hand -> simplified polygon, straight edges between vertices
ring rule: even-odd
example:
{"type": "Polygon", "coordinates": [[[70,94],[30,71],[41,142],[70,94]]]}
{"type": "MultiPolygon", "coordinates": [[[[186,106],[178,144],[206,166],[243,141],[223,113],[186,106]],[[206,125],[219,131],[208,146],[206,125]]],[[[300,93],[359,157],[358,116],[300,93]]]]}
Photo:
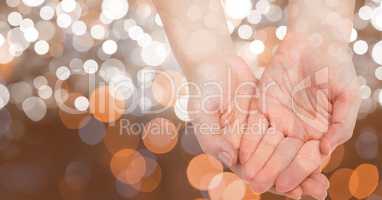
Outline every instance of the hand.
{"type": "Polygon", "coordinates": [[[245,124],[250,101],[253,95],[255,82],[247,64],[235,55],[231,57],[223,57],[214,59],[210,59],[202,63],[198,68],[203,70],[189,78],[190,81],[189,86],[191,94],[189,104],[189,111],[195,131],[196,136],[204,152],[211,154],[216,157],[229,167],[237,162],[237,154],[244,128],[241,126],[245,124]]]}
{"type": "MultiPolygon", "coordinates": [[[[274,57],[270,67],[266,69],[260,82],[262,91],[260,95],[259,108],[269,120],[271,125],[275,127],[286,137],[294,138],[303,142],[301,149],[297,147],[298,153],[294,160],[292,155],[288,158],[283,155],[282,145],[276,144],[272,145],[273,149],[268,151],[276,152],[271,157],[281,157],[292,162],[288,165],[281,168],[269,168],[275,164],[269,161],[263,166],[253,166],[265,164],[256,162],[258,156],[256,151],[249,160],[245,171],[250,178],[256,176],[254,185],[258,185],[261,190],[271,187],[276,181],[276,190],[280,192],[287,192],[299,185],[303,180],[319,168],[325,158],[339,145],[345,142],[351,137],[360,103],[359,90],[355,71],[352,63],[351,56],[347,49],[346,45],[322,41],[318,48],[316,41],[308,37],[294,35],[290,33],[282,43],[274,57]],[[252,168],[259,169],[268,169],[267,173],[250,171],[252,168]],[[269,173],[275,176],[264,176],[269,173]]],[[[270,158],[262,158],[266,161],[270,158]]]]}
{"type": "MultiPolygon", "coordinates": [[[[279,171],[281,171],[287,167],[297,155],[298,152],[303,145],[303,141],[295,138],[286,137],[280,132],[273,128],[268,128],[269,124],[266,118],[261,113],[256,111],[256,101],[254,100],[251,105],[251,112],[249,113],[247,131],[243,136],[240,151],[240,161],[243,165],[244,172],[243,177],[249,181],[254,191],[260,193],[268,191],[273,185],[276,180],[279,171]]],[[[311,196],[317,199],[325,199],[327,195],[327,190],[329,186],[329,182],[326,177],[317,171],[304,180],[302,183],[291,191],[281,193],[271,189],[270,191],[277,194],[286,196],[295,199],[300,199],[302,195],[307,196],[311,196]]]]}

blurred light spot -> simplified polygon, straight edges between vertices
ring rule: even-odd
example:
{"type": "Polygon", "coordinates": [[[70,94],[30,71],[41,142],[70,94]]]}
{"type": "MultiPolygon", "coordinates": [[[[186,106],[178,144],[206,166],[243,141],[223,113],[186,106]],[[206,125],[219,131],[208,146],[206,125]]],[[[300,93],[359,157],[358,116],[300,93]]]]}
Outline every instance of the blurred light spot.
{"type": "Polygon", "coordinates": [[[279,40],[283,40],[285,37],[287,33],[287,27],[285,26],[279,26],[278,28],[277,26],[276,33],[275,32],[276,36],[279,40]]]}
{"type": "Polygon", "coordinates": [[[147,65],[154,66],[158,66],[162,64],[168,56],[169,54],[169,50],[166,46],[166,45],[160,42],[154,41],[148,45],[142,48],[141,55],[142,59],[147,65]]]}
{"type": "Polygon", "coordinates": [[[114,20],[120,19],[122,18],[127,14],[129,6],[127,0],[103,0],[102,5],[102,14],[109,19],[114,20]]]}
{"type": "Polygon", "coordinates": [[[18,12],[15,11],[8,14],[8,23],[13,26],[19,26],[21,23],[23,19],[23,16],[18,12]]]}
{"type": "Polygon", "coordinates": [[[135,188],[128,184],[126,184],[118,180],[116,180],[115,183],[115,187],[117,192],[121,197],[129,199],[132,198],[136,197],[139,193],[135,188]]]}
{"type": "Polygon", "coordinates": [[[246,193],[246,186],[243,180],[240,179],[236,174],[229,172],[226,172],[216,175],[210,182],[208,190],[211,200],[239,200],[243,199],[246,193]]]}
{"type": "Polygon", "coordinates": [[[5,40],[4,36],[0,33],[0,47],[3,46],[3,45],[5,41],[5,40]]]}
{"type": "Polygon", "coordinates": [[[143,142],[146,148],[150,151],[157,154],[162,154],[170,152],[176,145],[177,144],[178,136],[178,131],[176,127],[172,122],[167,119],[163,118],[155,118],[149,122],[145,125],[144,132],[142,136],[143,142]]]}
{"type": "Polygon", "coordinates": [[[63,11],[69,13],[75,10],[76,6],[76,1],[74,0],[63,0],[60,2],[60,6],[63,11]]]}
{"type": "Polygon", "coordinates": [[[44,85],[38,88],[38,95],[43,99],[50,99],[48,98],[52,97],[53,92],[51,87],[47,86],[48,85],[44,85]]]}
{"type": "Polygon", "coordinates": [[[58,26],[61,28],[68,28],[72,23],[72,19],[70,15],[63,13],[59,13],[61,14],[57,15],[56,21],[58,26]]]}
{"type": "Polygon", "coordinates": [[[382,31],[382,6],[380,6],[376,8],[373,13],[373,18],[372,16],[371,22],[374,28],[379,31],[382,31]]]}
{"type": "Polygon", "coordinates": [[[101,25],[94,25],[91,29],[90,31],[91,35],[94,39],[100,40],[104,39],[106,35],[106,31],[104,27],[101,25]]]}
{"type": "Polygon", "coordinates": [[[111,55],[117,52],[118,48],[118,47],[117,43],[113,40],[106,40],[102,45],[102,49],[105,54],[110,55],[111,55]]]}
{"type": "Polygon", "coordinates": [[[99,87],[93,91],[90,97],[90,111],[94,116],[97,119],[103,122],[113,122],[117,120],[124,114],[125,106],[125,102],[117,99],[112,96],[108,86],[101,86],[99,87]]]}
{"type": "Polygon", "coordinates": [[[71,26],[73,34],[80,36],[80,35],[84,35],[86,33],[87,29],[87,24],[86,26],[85,22],[81,21],[75,21],[74,23],[73,21],[72,28],[71,26]]]}
{"type": "Polygon", "coordinates": [[[378,185],[379,181],[379,173],[377,167],[371,164],[361,164],[354,170],[350,178],[349,187],[349,189],[352,195],[359,199],[363,199],[367,197],[373,193],[376,189],[378,185]]]}
{"type": "Polygon", "coordinates": [[[368,49],[368,45],[366,41],[362,40],[360,40],[356,41],[353,45],[353,50],[356,54],[361,55],[365,55],[363,54],[367,53],[368,49]]]}
{"type": "Polygon", "coordinates": [[[38,121],[42,120],[45,116],[47,112],[47,107],[45,103],[41,98],[37,97],[29,97],[23,101],[22,106],[23,110],[28,118],[33,121],[38,121]]]}
{"type": "Polygon", "coordinates": [[[141,180],[144,176],[146,171],[146,163],[144,157],[138,152],[134,150],[130,149],[125,149],[120,151],[113,155],[110,165],[113,175],[120,181],[127,184],[135,184],[141,181],[141,180]]]}
{"type": "Polygon", "coordinates": [[[362,85],[360,89],[360,94],[362,99],[366,99],[370,98],[371,94],[371,88],[367,85],[362,85]]]}
{"type": "Polygon", "coordinates": [[[382,65],[382,40],[378,42],[374,45],[374,46],[372,50],[372,57],[375,62],[381,65],[382,65]]]}
{"type": "Polygon", "coordinates": [[[250,24],[254,24],[255,25],[260,23],[262,19],[262,16],[260,12],[256,10],[252,10],[250,14],[247,17],[247,19],[250,24]]]}
{"type": "Polygon", "coordinates": [[[1,109],[7,105],[10,99],[10,94],[7,87],[4,85],[0,84],[0,109],[1,109]]]}
{"type": "Polygon", "coordinates": [[[344,168],[343,168],[336,170],[330,177],[330,182],[329,195],[332,200],[347,200],[351,199],[352,195],[349,190],[348,184],[353,171],[350,169],[344,168]]]}
{"type": "Polygon", "coordinates": [[[271,5],[269,10],[265,15],[267,19],[271,22],[276,22],[281,20],[283,16],[283,12],[281,8],[279,6],[275,5],[271,5]]]}
{"type": "Polygon", "coordinates": [[[250,0],[225,0],[224,3],[224,10],[227,16],[233,19],[243,19],[248,16],[250,12],[252,9],[252,1],[250,0]]]}
{"type": "Polygon", "coordinates": [[[253,34],[253,30],[252,30],[251,26],[244,24],[245,25],[241,25],[238,29],[238,34],[241,39],[246,39],[246,40],[251,38],[252,34],[253,34]]]}
{"type": "Polygon", "coordinates": [[[50,6],[43,6],[40,10],[40,15],[41,19],[46,20],[47,20],[47,21],[52,19],[54,17],[55,13],[54,9],[50,6]]]}
{"type": "Polygon", "coordinates": [[[370,6],[366,5],[363,6],[359,9],[358,14],[361,19],[366,21],[371,19],[373,15],[373,10],[370,6]]]}
{"type": "Polygon", "coordinates": [[[262,14],[267,14],[269,11],[271,7],[271,5],[269,1],[267,0],[259,0],[258,2],[257,0],[256,6],[256,10],[257,10],[262,14]]]}
{"type": "Polygon", "coordinates": [[[22,0],[25,5],[31,7],[37,7],[44,3],[46,1],[44,0],[22,0]]]}
{"type": "Polygon", "coordinates": [[[75,108],[80,111],[86,111],[88,109],[89,105],[89,101],[86,97],[82,96],[80,96],[76,98],[74,104],[75,108]]]}
{"type": "Polygon", "coordinates": [[[153,192],[159,185],[161,181],[162,176],[162,172],[160,167],[157,161],[153,159],[148,157],[144,157],[144,158],[146,162],[146,172],[144,176],[141,181],[137,184],[134,184],[133,187],[142,192],[153,192]]]}
{"type": "Polygon", "coordinates": [[[18,82],[10,85],[9,85],[11,96],[11,98],[12,102],[17,104],[21,103],[27,98],[33,95],[33,89],[31,85],[26,82],[18,82]]]}
{"type": "MultiPolygon", "coordinates": [[[[82,95],[76,93],[72,93],[67,97],[62,97],[58,98],[63,102],[58,102],[59,106],[59,115],[62,122],[66,128],[71,129],[78,129],[86,125],[86,123],[90,118],[88,114],[79,112],[78,111],[75,107],[75,100],[82,95]]],[[[57,91],[56,94],[58,94],[57,91]]]]}
{"type": "Polygon", "coordinates": [[[44,55],[48,53],[50,48],[49,43],[43,40],[41,40],[37,41],[34,45],[34,48],[35,52],[39,55],[44,55]]]}
{"type": "Polygon", "coordinates": [[[103,123],[93,118],[90,119],[82,122],[85,123],[79,130],[79,135],[81,139],[82,142],[89,145],[95,145],[101,143],[106,133],[106,131],[105,127],[103,123]]]}
{"type": "Polygon", "coordinates": [[[254,55],[258,55],[264,52],[265,48],[265,47],[264,43],[260,40],[255,40],[250,43],[249,48],[250,52],[254,54],[254,55]]]}
{"type": "Polygon", "coordinates": [[[193,187],[200,190],[207,190],[211,181],[215,176],[220,174],[223,173],[223,166],[218,160],[211,156],[207,154],[200,154],[192,159],[188,165],[187,170],[187,176],[188,180],[193,187]]]}
{"type": "Polygon", "coordinates": [[[352,28],[350,40],[350,42],[355,42],[353,41],[357,40],[358,36],[358,33],[356,29],[352,28]]]}
{"type": "Polygon", "coordinates": [[[98,70],[98,66],[99,68],[98,64],[95,60],[91,59],[87,60],[86,60],[83,66],[84,71],[89,74],[95,74],[98,70]]]}
{"type": "Polygon", "coordinates": [[[56,73],[56,77],[60,80],[65,80],[69,79],[69,78],[71,74],[70,70],[69,68],[65,66],[60,66],[62,67],[57,68],[56,73]]]}
{"type": "Polygon", "coordinates": [[[16,7],[20,4],[20,0],[6,0],[6,2],[7,6],[12,8],[16,7]]]}

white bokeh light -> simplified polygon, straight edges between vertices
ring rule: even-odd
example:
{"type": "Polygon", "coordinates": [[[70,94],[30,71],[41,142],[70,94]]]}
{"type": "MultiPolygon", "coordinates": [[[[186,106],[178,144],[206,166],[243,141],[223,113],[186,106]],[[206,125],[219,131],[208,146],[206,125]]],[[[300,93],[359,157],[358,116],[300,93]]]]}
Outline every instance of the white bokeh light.
{"type": "Polygon", "coordinates": [[[372,20],[371,18],[371,22],[373,26],[373,27],[379,31],[382,31],[382,4],[381,6],[375,9],[373,13],[372,20]]]}
{"type": "Polygon", "coordinates": [[[86,97],[82,96],[80,96],[76,98],[74,102],[74,104],[75,108],[79,111],[86,111],[89,107],[89,101],[86,97]]]}
{"type": "Polygon", "coordinates": [[[254,54],[254,55],[258,55],[264,52],[265,48],[265,47],[264,43],[260,40],[255,40],[250,43],[249,48],[250,52],[254,54]]]}
{"type": "Polygon", "coordinates": [[[356,41],[353,45],[353,51],[358,55],[365,55],[363,54],[367,53],[368,49],[368,45],[366,41],[362,40],[360,40],[356,41]]]}
{"type": "Polygon", "coordinates": [[[47,107],[45,103],[41,98],[37,97],[29,97],[23,101],[22,106],[23,110],[28,118],[33,121],[38,121],[42,120],[45,116],[47,112],[47,107]]]}
{"type": "Polygon", "coordinates": [[[0,109],[1,109],[7,105],[10,99],[10,94],[7,88],[7,87],[2,84],[0,84],[0,109]]]}
{"type": "Polygon", "coordinates": [[[374,46],[372,50],[372,57],[375,62],[381,65],[382,65],[382,40],[378,42],[374,45],[374,46]]]}
{"type": "Polygon", "coordinates": [[[375,76],[378,80],[382,80],[382,66],[378,67],[377,67],[375,71],[375,76]]]}
{"type": "Polygon", "coordinates": [[[73,22],[71,29],[72,27],[72,32],[73,34],[78,36],[83,35],[85,34],[87,30],[87,26],[85,22],[81,21],[77,21],[73,22]]]}
{"type": "Polygon", "coordinates": [[[50,20],[54,17],[55,13],[55,10],[50,6],[45,6],[41,8],[40,11],[40,15],[41,19],[46,20],[50,20]]]}
{"type": "Polygon", "coordinates": [[[245,25],[241,25],[238,29],[238,34],[241,39],[250,39],[253,34],[253,30],[251,26],[244,24],[245,25]]]}
{"type": "Polygon", "coordinates": [[[23,17],[20,13],[15,11],[16,12],[13,12],[9,13],[7,19],[8,19],[8,23],[13,26],[19,26],[21,23],[23,19],[23,17]]]}
{"type": "Polygon", "coordinates": [[[141,55],[142,59],[147,65],[154,66],[158,66],[162,64],[166,59],[169,53],[169,49],[167,48],[165,44],[161,43],[162,42],[153,41],[148,45],[143,48],[142,47],[141,55]]]}
{"type": "Polygon", "coordinates": [[[229,18],[236,19],[238,20],[243,19],[249,15],[252,9],[252,1],[250,0],[225,0],[224,3],[224,10],[226,14],[229,18]]]}
{"type": "Polygon", "coordinates": [[[86,61],[85,62],[83,66],[84,71],[89,74],[93,74],[97,72],[98,71],[98,67],[99,67],[97,62],[95,60],[91,59],[90,59],[86,61]]]}
{"type": "Polygon", "coordinates": [[[127,0],[103,0],[102,5],[102,14],[109,19],[114,20],[120,19],[124,17],[127,13],[128,11],[129,5],[127,0]]]}
{"type": "Polygon", "coordinates": [[[37,7],[41,5],[46,1],[44,0],[22,0],[25,5],[31,7],[37,7]]]}
{"type": "Polygon", "coordinates": [[[370,20],[372,18],[373,14],[373,10],[370,6],[366,5],[363,6],[359,9],[358,14],[360,18],[360,19],[365,20],[370,20]]]}
{"type": "Polygon", "coordinates": [[[52,88],[47,85],[44,85],[38,88],[38,95],[43,99],[50,99],[48,98],[52,97],[53,92],[52,88]]]}
{"type": "Polygon", "coordinates": [[[70,15],[63,13],[62,13],[58,15],[56,21],[57,21],[57,25],[61,28],[68,28],[72,23],[72,19],[70,15]]]}
{"type": "Polygon", "coordinates": [[[287,27],[285,26],[279,26],[278,28],[277,26],[276,33],[275,31],[276,36],[279,40],[283,40],[285,37],[287,33],[287,27]]]}
{"type": "Polygon", "coordinates": [[[5,44],[5,39],[3,35],[0,33],[0,47],[3,46],[4,42],[5,44]]]}
{"type": "Polygon", "coordinates": [[[90,29],[90,33],[93,38],[99,40],[101,40],[105,38],[106,31],[104,27],[105,26],[99,25],[95,25],[90,29]]]}
{"type": "Polygon", "coordinates": [[[76,1],[74,0],[62,0],[60,4],[61,9],[65,12],[69,13],[75,10],[76,6],[76,1]]]}
{"type": "Polygon", "coordinates": [[[70,77],[71,73],[69,68],[65,66],[63,66],[59,67],[56,71],[56,77],[60,80],[66,80],[70,77]]]}
{"type": "Polygon", "coordinates": [[[35,52],[39,55],[44,55],[48,53],[50,48],[49,43],[43,40],[41,40],[37,41],[34,45],[34,48],[35,52]]]}
{"type": "Polygon", "coordinates": [[[117,52],[118,48],[118,47],[117,43],[113,40],[106,40],[102,45],[102,49],[105,54],[110,55],[111,55],[117,52]]]}

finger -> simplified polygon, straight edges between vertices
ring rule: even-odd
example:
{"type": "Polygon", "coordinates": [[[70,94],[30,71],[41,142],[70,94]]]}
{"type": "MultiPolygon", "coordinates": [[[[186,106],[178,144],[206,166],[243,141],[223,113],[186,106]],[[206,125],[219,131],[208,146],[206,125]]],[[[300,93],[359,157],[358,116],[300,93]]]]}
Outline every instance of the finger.
{"type": "Polygon", "coordinates": [[[260,170],[253,182],[253,186],[257,188],[253,189],[260,192],[264,192],[268,190],[273,186],[276,179],[289,165],[293,160],[296,156],[300,149],[303,145],[303,141],[293,138],[289,137],[283,139],[277,147],[270,159],[266,164],[264,168],[260,170]]]}
{"type": "Polygon", "coordinates": [[[225,139],[221,134],[221,130],[219,122],[218,117],[213,114],[204,113],[193,116],[193,122],[194,132],[197,139],[203,151],[217,158],[229,167],[236,163],[237,157],[237,153],[230,142],[225,139]]]}
{"type": "Polygon", "coordinates": [[[303,192],[304,195],[313,197],[314,198],[318,200],[325,200],[325,199],[327,195],[327,189],[323,184],[321,181],[310,177],[305,180],[304,181],[301,185],[303,192]]]}
{"type": "Polygon", "coordinates": [[[243,169],[244,177],[248,180],[252,180],[256,177],[255,176],[263,167],[269,159],[272,154],[278,145],[284,137],[282,133],[278,131],[273,128],[269,128],[266,133],[265,135],[260,142],[255,152],[244,166],[243,165],[243,169]]]}
{"type": "Polygon", "coordinates": [[[291,190],[300,184],[313,172],[319,168],[322,162],[326,158],[320,154],[319,144],[319,140],[312,140],[307,142],[302,146],[297,155],[290,165],[280,174],[276,181],[276,190],[280,192],[286,192],[291,190]]]}
{"type": "Polygon", "coordinates": [[[327,177],[321,173],[313,173],[310,177],[310,178],[315,180],[315,181],[323,186],[323,189],[324,187],[326,191],[329,188],[330,184],[330,183],[327,177]]]}
{"type": "Polygon", "coordinates": [[[338,97],[336,99],[333,106],[333,110],[332,119],[330,123],[329,129],[327,134],[325,134],[321,140],[320,149],[323,154],[328,155],[338,146],[344,143],[351,138],[355,125],[360,104],[360,100],[359,93],[356,89],[355,91],[347,91],[345,94],[338,97]]]}
{"type": "Polygon", "coordinates": [[[276,191],[275,189],[271,189],[270,192],[281,196],[285,196],[292,199],[301,199],[302,195],[303,195],[303,191],[301,187],[299,185],[298,187],[289,192],[285,193],[281,193],[276,191]]]}
{"type": "Polygon", "coordinates": [[[240,152],[239,156],[240,162],[241,164],[245,164],[249,159],[250,157],[255,151],[258,145],[265,134],[267,129],[269,125],[268,121],[263,115],[258,112],[254,112],[253,110],[256,109],[255,104],[254,102],[250,109],[252,111],[249,115],[247,129],[242,138],[240,146],[240,152]]]}
{"type": "Polygon", "coordinates": [[[226,120],[228,123],[225,130],[224,135],[228,140],[232,142],[233,146],[237,149],[239,149],[241,141],[242,136],[244,133],[250,107],[250,104],[253,98],[256,86],[254,77],[253,76],[248,65],[243,60],[239,58],[240,59],[231,59],[229,63],[231,67],[232,71],[232,79],[228,79],[232,81],[234,91],[228,91],[229,94],[233,94],[233,98],[232,101],[228,101],[229,106],[228,110],[232,111],[230,115],[230,119],[226,120]]]}

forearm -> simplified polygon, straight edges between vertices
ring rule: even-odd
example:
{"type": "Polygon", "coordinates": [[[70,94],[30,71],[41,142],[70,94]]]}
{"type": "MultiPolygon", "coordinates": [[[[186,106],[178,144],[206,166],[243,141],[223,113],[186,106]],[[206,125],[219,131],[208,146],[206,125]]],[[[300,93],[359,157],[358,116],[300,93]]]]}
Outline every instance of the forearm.
{"type": "Polygon", "coordinates": [[[355,0],[333,0],[329,1],[319,0],[290,0],[288,10],[289,15],[288,20],[288,31],[296,34],[308,37],[313,34],[320,34],[323,40],[329,42],[337,42],[347,44],[349,43],[352,27],[354,7],[355,7],[355,0]]]}
{"type": "Polygon", "coordinates": [[[200,71],[199,66],[204,62],[213,58],[220,59],[234,54],[233,42],[232,41],[227,27],[223,9],[219,0],[200,1],[184,0],[153,0],[164,25],[168,38],[174,53],[184,72],[187,77],[191,77],[198,71],[200,71]]]}

